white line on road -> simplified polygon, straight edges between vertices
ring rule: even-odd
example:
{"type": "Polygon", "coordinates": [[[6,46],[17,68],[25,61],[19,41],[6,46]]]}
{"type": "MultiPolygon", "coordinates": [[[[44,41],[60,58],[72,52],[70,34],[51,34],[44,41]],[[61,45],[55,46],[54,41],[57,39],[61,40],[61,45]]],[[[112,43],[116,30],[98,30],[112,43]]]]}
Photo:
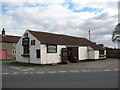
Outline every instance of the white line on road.
{"type": "Polygon", "coordinates": [[[32,73],[34,72],[29,72],[32,73]]]}
{"type": "Polygon", "coordinates": [[[57,71],[61,73],[66,73],[68,71],[57,71]]]}
{"type": "Polygon", "coordinates": [[[45,72],[35,72],[38,74],[43,74],[45,72]]]}
{"type": "Polygon", "coordinates": [[[112,71],[110,69],[106,69],[103,71],[112,71]]]}
{"type": "Polygon", "coordinates": [[[10,66],[9,68],[17,69],[18,70],[26,72],[26,71],[35,70],[33,68],[29,68],[19,67],[12,67],[10,66]]]}
{"type": "Polygon", "coordinates": [[[29,72],[24,72],[26,74],[29,72]]]}
{"type": "Polygon", "coordinates": [[[87,72],[91,72],[91,70],[87,70],[87,72]]]}
{"type": "Polygon", "coordinates": [[[2,73],[3,75],[8,74],[10,73],[2,73]]]}
{"type": "Polygon", "coordinates": [[[80,71],[87,72],[87,70],[86,70],[82,70],[80,71]]]}
{"type": "Polygon", "coordinates": [[[10,73],[13,74],[20,74],[17,72],[12,72],[14,73],[10,73]]]}
{"type": "Polygon", "coordinates": [[[77,70],[73,70],[75,71],[71,70],[70,72],[80,72],[77,70]]]}
{"type": "Polygon", "coordinates": [[[48,71],[48,73],[56,73],[56,71],[48,71]]]}
{"type": "Polygon", "coordinates": [[[114,69],[112,70],[118,71],[118,69],[114,69]]]}
{"type": "Polygon", "coordinates": [[[96,72],[97,71],[99,70],[92,70],[96,72]]]}

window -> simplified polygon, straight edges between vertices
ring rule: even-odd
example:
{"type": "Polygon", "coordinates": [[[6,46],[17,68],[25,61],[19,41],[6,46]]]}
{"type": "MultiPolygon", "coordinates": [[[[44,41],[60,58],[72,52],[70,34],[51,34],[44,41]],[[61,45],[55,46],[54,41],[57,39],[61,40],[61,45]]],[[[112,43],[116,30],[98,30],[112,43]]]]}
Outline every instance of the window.
{"type": "Polygon", "coordinates": [[[28,46],[24,46],[23,49],[23,53],[24,55],[28,55],[29,53],[29,47],[28,46]]]}
{"type": "Polygon", "coordinates": [[[23,51],[23,55],[21,56],[28,57],[29,55],[29,38],[27,37],[25,38],[23,38],[22,41],[23,51]]]}
{"type": "Polygon", "coordinates": [[[31,45],[35,45],[35,40],[31,40],[31,45]]]}
{"type": "Polygon", "coordinates": [[[47,53],[57,53],[57,45],[47,45],[47,53]]]}
{"type": "Polygon", "coordinates": [[[16,54],[16,50],[13,49],[12,52],[12,54],[16,54]]]}
{"type": "Polygon", "coordinates": [[[29,38],[23,38],[22,41],[22,45],[24,46],[28,46],[29,44],[29,38]]]}
{"type": "Polygon", "coordinates": [[[36,52],[36,58],[40,58],[40,49],[37,49],[36,52]]]}
{"type": "Polygon", "coordinates": [[[104,54],[104,50],[100,50],[99,52],[100,56],[102,54],[104,54]]]}

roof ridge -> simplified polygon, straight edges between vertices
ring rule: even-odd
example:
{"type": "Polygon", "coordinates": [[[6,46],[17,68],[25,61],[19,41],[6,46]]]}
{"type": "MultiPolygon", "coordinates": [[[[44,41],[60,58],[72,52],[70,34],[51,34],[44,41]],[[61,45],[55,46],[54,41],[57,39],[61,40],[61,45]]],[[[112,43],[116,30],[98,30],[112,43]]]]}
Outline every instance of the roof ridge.
{"type": "Polygon", "coordinates": [[[55,35],[59,36],[63,36],[72,37],[73,38],[84,39],[83,37],[79,37],[73,36],[62,34],[58,34],[46,32],[38,31],[28,30],[26,31],[35,32],[42,33],[55,35]]]}
{"type": "Polygon", "coordinates": [[[16,37],[22,37],[20,36],[10,35],[6,35],[4,36],[16,37]]]}
{"type": "MultiPolygon", "coordinates": [[[[4,36],[16,37],[22,37],[20,36],[10,35],[6,35],[4,36]]],[[[3,35],[1,34],[0,34],[1,37],[3,35]]]]}

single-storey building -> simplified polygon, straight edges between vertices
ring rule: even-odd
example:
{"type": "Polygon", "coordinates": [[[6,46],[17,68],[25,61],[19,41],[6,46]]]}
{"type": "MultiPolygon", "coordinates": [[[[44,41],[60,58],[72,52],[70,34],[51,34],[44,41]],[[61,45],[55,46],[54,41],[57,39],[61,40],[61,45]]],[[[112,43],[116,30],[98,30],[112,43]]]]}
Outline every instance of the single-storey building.
{"type": "Polygon", "coordinates": [[[15,59],[16,57],[16,44],[20,38],[19,36],[7,35],[6,34],[5,30],[3,27],[2,34],[0,36],[0,59],[4,60],[11,59],[15,59]]]}
{"type": "Polygon", "coordinates": [[[21,62],[31,63],[40,64],[52,64],[61,63],[72,62],[89,59],[95,59],[93,60],[104,58],[106,58],[106,53],[105,49],[104,49],[95,43],[92,42],[84,38],[77,37],[64,35],[58,34],[56,34],[44,32],[35,31],[27,30],[22,37],[21,37],[16,46],[16,61],[21,62]]]}

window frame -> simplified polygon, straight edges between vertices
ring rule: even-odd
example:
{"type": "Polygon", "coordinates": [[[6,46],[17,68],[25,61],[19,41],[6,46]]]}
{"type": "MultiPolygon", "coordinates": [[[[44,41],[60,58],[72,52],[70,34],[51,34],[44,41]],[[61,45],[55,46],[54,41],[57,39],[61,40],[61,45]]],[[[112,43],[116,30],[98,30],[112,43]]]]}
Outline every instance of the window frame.
{"type": "Polygon", "coordinates": [[[36,58],[41,58],[41,53],[40,49],[36,49],[36,58]],[[38,54],[38,52],[39,52],[39,53],[38,54]]]}
{"type": "Polygon", "coordinates": [[[47,53],[57,53],[57,45],[55,44],[47,44],[47,53]],[[49,52],[48,48],[49,50],[49,46],[55,46],[56,47],[55,52],[49,52]]]}
{"type": "Polygon", "coordinates": [[[16,50],[14,48],[12,51],[12,54],[16,54],[16,50]]]}
{"type": "Polygon", "coordinates": [[[22,38],[22,46],[29,46],[29,38],[28,37],[26,38],[22,38]],[[23,44],[23,40],[25,39],[28,39],[28,44],[27,45],[23,44]]]}
{"type": "Polygon", "coordinates": [[[31,40],[31,45],[35,45],[35,40],[31,40]]]}

